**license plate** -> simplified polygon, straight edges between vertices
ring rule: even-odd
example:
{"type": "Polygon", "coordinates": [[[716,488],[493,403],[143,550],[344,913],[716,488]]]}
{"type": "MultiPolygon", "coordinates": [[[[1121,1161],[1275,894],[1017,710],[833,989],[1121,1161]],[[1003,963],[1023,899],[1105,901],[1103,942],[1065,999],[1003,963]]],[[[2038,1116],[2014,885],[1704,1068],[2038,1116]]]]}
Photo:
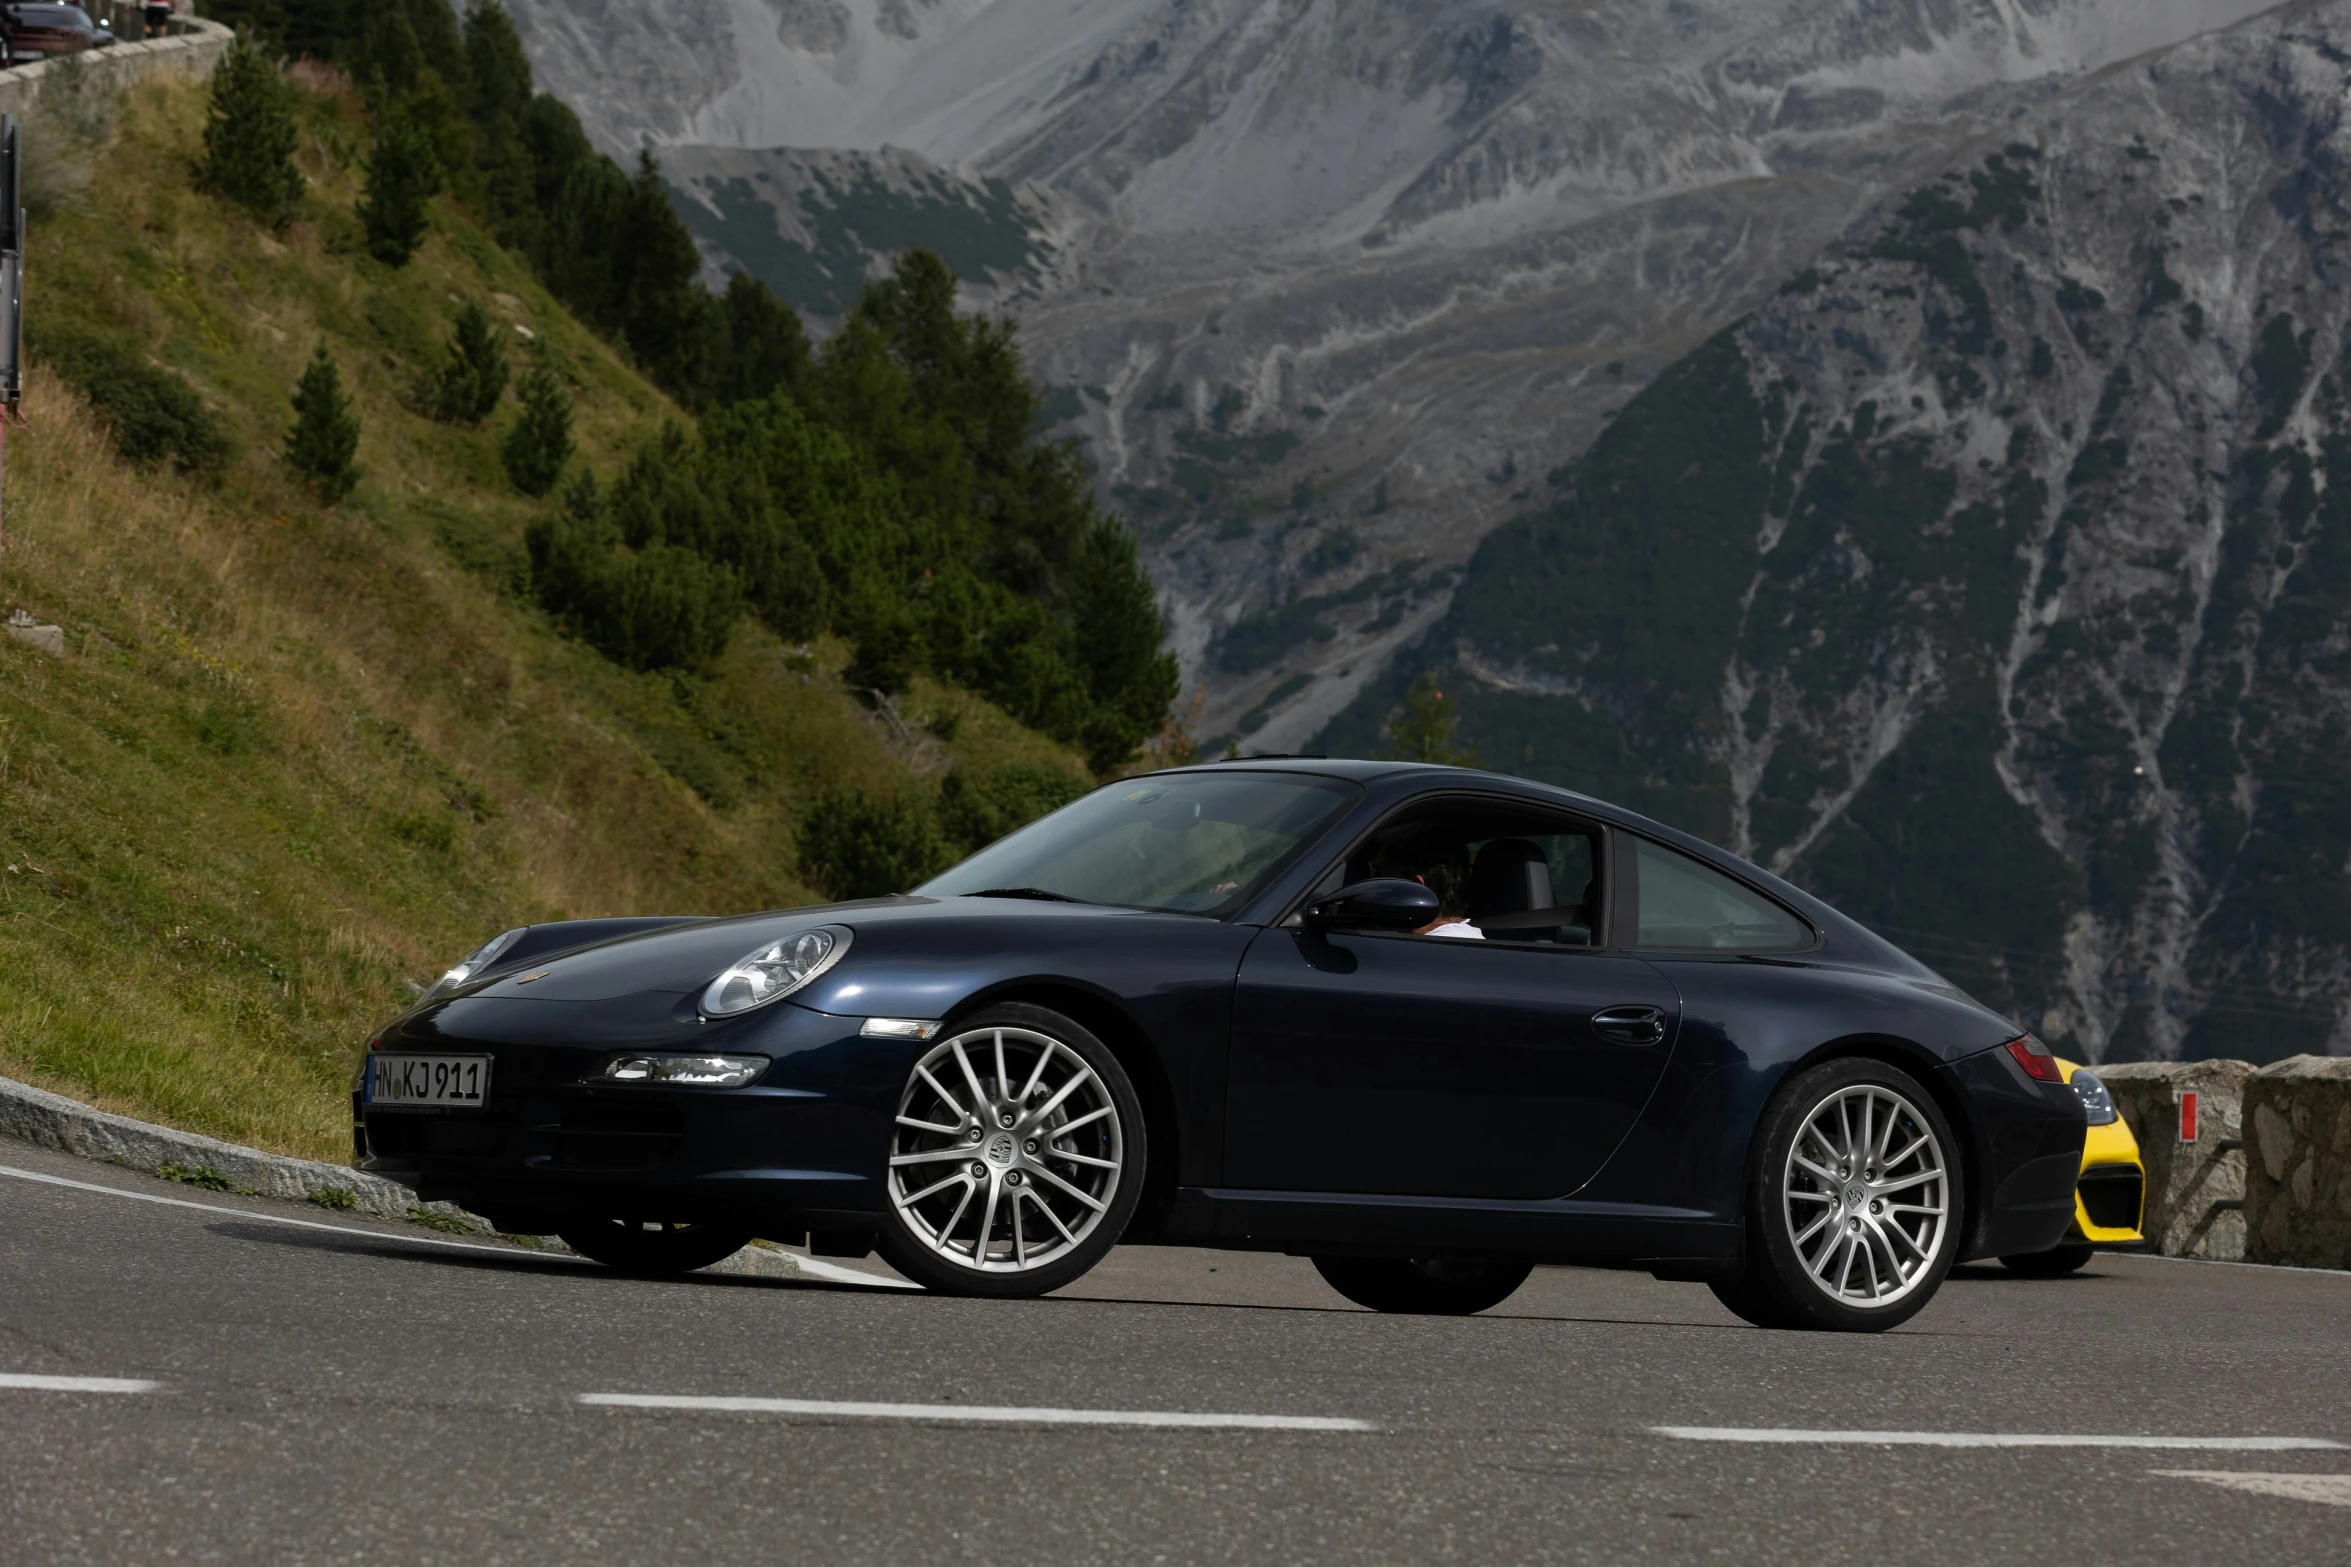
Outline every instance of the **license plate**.
{"type": "Polygon", "coordinates": [[[368,1057],[365,1103],[378,1107],[482,1107],[490,1087],[492,1058],[478,1055],[457,1056],[373,1054],[368,1057]]]}

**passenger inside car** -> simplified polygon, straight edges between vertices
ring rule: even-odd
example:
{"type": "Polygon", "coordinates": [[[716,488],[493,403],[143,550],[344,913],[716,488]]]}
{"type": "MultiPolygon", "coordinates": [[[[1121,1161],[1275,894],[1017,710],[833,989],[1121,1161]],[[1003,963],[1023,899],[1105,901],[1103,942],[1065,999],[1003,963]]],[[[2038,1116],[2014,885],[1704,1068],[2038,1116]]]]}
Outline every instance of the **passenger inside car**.
{"type": "Polygon", "coordinates": [[[1482,934],[1468,919],[1467,888],[1470,866],[1466,845],[1428,828],[1409,828],[1383,836],[1373,844],[1364,861],[1368,877],[1393,877],[1417,881],[1438,895],[1439,916],[1413,933],[1449,938],[1482,939],[1482,934]]]}
{"type": "Polygon", "coordinates": [[[1344,867],[1345,880],[1392,876],[1417,881],[1439,894],[1440,917],[1414,934],[1576,946],[1590,945],[1597,882],[1595,840],[1589,832],[1519,810],[1497,812],[1471,807],[1422,814],[1389,824],[1344,867]],[[1556,923],[1540,924],[1535,916],[1557,914],[1556,923]]]}

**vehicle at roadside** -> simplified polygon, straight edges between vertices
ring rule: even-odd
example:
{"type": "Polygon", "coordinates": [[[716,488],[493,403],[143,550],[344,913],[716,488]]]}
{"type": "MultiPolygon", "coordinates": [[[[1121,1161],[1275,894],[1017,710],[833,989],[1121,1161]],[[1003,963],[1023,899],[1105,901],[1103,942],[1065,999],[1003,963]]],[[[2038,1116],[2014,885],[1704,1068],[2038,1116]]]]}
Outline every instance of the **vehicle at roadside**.
{"type": "Polygon", "coordinates": [[[738,917],[590,920],[517,927],[467,956],[368,1044],[353,1095],[357,1162],[519,1233],[556,1233],[588,1257],[647,1274],[704,1267],[761,1235],[833,1256],[878,1252],[905,1276],[942,1293],[1028,1298],[1071,1283],[1121,1240],[1304,1254],[1345,1297],[1383,1312],[1468,1313],[1500,1303],[1541,1263],[1616,1266],[1706,1284],[1738,1314],[1763,1326],[1873,1331],[1907,1320],[1960,1260],[2047,1250],[2071,1224],[2087,1116],[2047,1047],[1887,942],[1786,882],[1702,841],[1584,795],[1495,773],[1403,763],[1256,758],[1122,778],[997,842],[906,895],[738,917]]]}
{"type": "Polygon", "coordinates": [[[2101,1079],[2089,1068],[2059,1057],[2058,1065],[2067,1083],[2084,1105],[2088,1126],[2077,1185],[2074,1218],[2061,1242],[2046,1250],[2005,1255],[1999,1260],[2010,1270],[2029,1277],[2059,1277],[2086,1266],[2097,1247],[2118,1248],[2145,1244],[2141,1229],[2145,1173],[2138,1143],[2101,1079]]]}
{"type": "Polygon", "coordinates": [[[5,64],[18,65],[114,45],[116,35],[96,22],[78,5],[39,0],[35,3],[0,4],[0,48],[5,50],[5,64]]]}

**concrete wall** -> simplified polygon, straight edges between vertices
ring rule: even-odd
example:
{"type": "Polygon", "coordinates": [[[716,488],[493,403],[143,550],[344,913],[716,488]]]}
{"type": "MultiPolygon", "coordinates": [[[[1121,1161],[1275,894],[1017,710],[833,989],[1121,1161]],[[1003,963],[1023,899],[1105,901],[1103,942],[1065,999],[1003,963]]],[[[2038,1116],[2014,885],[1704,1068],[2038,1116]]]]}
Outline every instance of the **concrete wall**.
{"type": "Polygon", "coordinates": [[[2244,1215],[2248,1260],[2306,1267],[2351,1268],[2351,1058],[2300,1056],[2268,1066],[2246,1079],[2243,1112],[2248,1154],[2244,1215]]]}
{"type": "MultiPolygon", "coordinates": [[[[74,67],[103,71],[113,86],[126,87],[143,80],[160,77],[208,78],[233,37],[231,30],[219,24],[192,17],[181,18],[182,31],[166,38],[122,43],[74,57],[74,67]]],[[[37,97],[42,77],[55,67],[46,62],[0,70],[0,112],[25,114],[37,97]]]]}
{"type": "Polygon", "coordinates": [[[2245,1258],[2246,1159],[2241,1145],[2244,1084],[2254,1071],[2248,1062],[2232,1061],[2126,1063],[2096,1067],[2138,1143],[2147,1174],[2143,1229],[2151,1248],[2163,1254],[2232,1262],[2245,1258]],[[2183,1091],[2198,1094],[2198,1140],[2192,1144],[2180,1142],[2179,1101],[2183,1091]]]}

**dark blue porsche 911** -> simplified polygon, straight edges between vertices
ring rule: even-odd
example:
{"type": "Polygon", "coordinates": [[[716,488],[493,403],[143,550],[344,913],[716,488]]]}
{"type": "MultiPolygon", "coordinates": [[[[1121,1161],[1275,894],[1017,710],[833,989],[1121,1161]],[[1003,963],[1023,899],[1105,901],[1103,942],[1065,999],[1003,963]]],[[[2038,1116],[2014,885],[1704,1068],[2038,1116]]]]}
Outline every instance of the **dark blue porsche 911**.
{"type": "Polygon", "coordinates": [[[1301,1253],[1345,1296],[1383,1312],[1466,1313],[1499,1303],[1541,1262],[1630,1267],[1708,1284],[1739,1315],[1765,1326],[1877,1330],[1915,1314],[1955,1261],[2052,1246],[2070,1222],[2086,1114],[2040,1042],[1825,904],[1717,848],[1587,797],[1502,775],[1411,764],[1262,759],[1141,775],[1099,789],[900,897],[738,917],[569,921],[508,930],[462,961],[370,1045],[354,1100],[359,1162],[519,1233],[557,1233],[585,1256],[641,1273],[706,1267],[759,1236],[886,1261],[932,1290],[1018,1298],[1069,1284],[1120,1241],[1301,1253]]]}

